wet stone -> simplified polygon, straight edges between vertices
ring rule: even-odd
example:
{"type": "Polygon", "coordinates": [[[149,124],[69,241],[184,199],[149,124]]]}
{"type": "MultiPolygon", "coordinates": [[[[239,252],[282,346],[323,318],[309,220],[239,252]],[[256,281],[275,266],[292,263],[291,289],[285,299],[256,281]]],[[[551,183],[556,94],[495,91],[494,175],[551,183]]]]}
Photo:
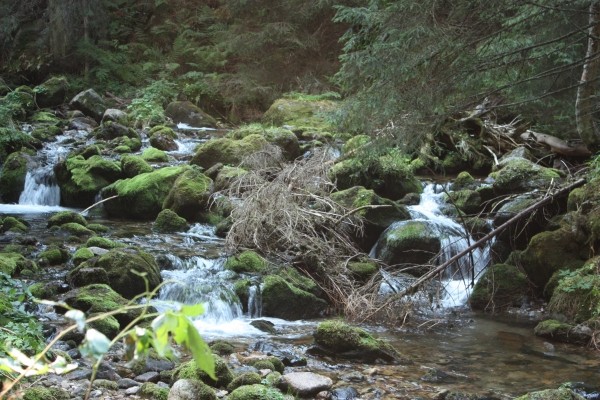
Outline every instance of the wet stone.
{"type": "Polygon", "coordinates": [[[154,371],[150,371],[140,375],[135,378],[136,381],[144,383],[144,382],[148,382],[157,383],[160,379],[160,375],[158,372],[154,371]]]}
{"type": "Polygon", "coordinates": [[[328,377],[310,372],[296,372],[287,374],[282,377],[282,385],[284,390],[288,390],[302,397],[308,397],[316,394],[324,390],[329,390],[333,384],[332,380],[328,377]]]}
{"type": "Polygon", "coordinates": [[[358,391],[352,387],[341,387],[336,389],[335,389],[331,392],[331,396],[330,399],[333,400],[351,400],[358,399],[359,395],[358,391]]]}
{"type": "Polygon", "coordinates": [[[124,379],[120,379],[117,383],[119,388],[122,389],[126,389],[137,386],[140,386],[140,383],[132,379],[126,378],[122,378],[124,379]]]}
{"type": "Polygon", "coordinates": [[[125,394],[130,395],[135,395],[139,392],[140,388],[140,386],[135,386],[133,387],[128,388],[125,390],[125,394]]]}
{"type": "Polygon", "coordinates": [[[361,382],[365,380],[365,379],[364,375],[357,371],[354,371],[347,374],[341,375],[340,379],[347,382],[361,382]]]}

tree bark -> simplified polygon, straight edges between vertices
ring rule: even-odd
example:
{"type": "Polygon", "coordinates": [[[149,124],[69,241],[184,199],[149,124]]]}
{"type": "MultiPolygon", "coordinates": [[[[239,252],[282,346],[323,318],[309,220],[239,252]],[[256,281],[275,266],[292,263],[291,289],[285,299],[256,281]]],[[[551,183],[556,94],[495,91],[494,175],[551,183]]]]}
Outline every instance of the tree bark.
{"type": "Polygon", "coordinates": [[[600,46],[600,1],[594,0],[590,2],[589,11],[589,24],[587,49],[580,82],[578,87],[575,108],[577,128],[579,136],[589,148],[597,149],[600,144],[600,138],[595,129],[593,119],[595,89],[596,87],[595,83],[599,76],[600,66],[600,60],[599,56],[600,46]]]}

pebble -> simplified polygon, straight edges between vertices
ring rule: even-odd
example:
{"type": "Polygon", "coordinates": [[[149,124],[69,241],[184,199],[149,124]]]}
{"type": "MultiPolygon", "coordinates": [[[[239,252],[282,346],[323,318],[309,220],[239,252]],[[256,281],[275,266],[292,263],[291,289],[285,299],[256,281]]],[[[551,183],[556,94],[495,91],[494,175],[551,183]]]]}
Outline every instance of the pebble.
{"type": "Polygon", "coordinates": [[[126,395],[134,395],[138,393],[140,389],[140,386],[135,386],[126,389],[125,392],[126,395]]]}
{"type": "Polygon", "coordinates": [[[118,387],[122,389],[127,389],[133,387],[140,386],[140,383],[132,379],[126,378],[124,378],[117,381],[118,387]]]}
{"type": "Polygon", "coordinates": [[[143,383],[148,382],[157,383],[160,379],[160,375],[158,372],[154,371],[151,371],[144,373],[135,377],[135,381],[141,382],[143,383]]]}

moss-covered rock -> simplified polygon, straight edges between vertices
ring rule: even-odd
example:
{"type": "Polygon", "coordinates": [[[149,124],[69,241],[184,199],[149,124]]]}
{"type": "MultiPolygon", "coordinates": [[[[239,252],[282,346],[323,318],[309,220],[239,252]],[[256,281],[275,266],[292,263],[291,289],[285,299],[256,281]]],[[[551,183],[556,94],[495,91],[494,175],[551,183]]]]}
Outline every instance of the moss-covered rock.
{"type": "Polygon", "coordinates": [[[64,263],[68,261],[70,257],[70,255],[66,249],[56,246],[51,246],[45,250],[38,255],[39,261],[48,265],[59,265],[64,263]]]}
{"type": "Polygon", "coordinates": [[[76,250],[72,257],[73,264],[76,266],[94,257],[94,253],[86,247],[82,247],[82,248],[76,250]]]}
{"type": "Polygon", "coordinates": [[[167,167],[151,172],[138,175],[132,178],[120,180],[104,188],[101,193],[103,198],[118,196],[118,197],[103,204],[106,211],[110,216],[124,218],[146,220],[154,219],[163,208],[163,204],[178,177],[191,167],[185,166],[174,166],[172,167],[167,167]]]}
{"type": "Polygon", "coordinates": [[[12,276],[16,275],[24,270],[28,270],[37,271],[37,265],[32,261],[27,259],[22,255],[18,253],[6,252],[0,252],[0,272],[7,275],[12,276]]]}
{"type": "Polygon", "coordinates": [[[145,173],[152,172],[153,169],[142,157],[133,155],[127,155],[122,157],[121,156],[120,165],[121,163],[122,176],[125,178],[131,178],[140,174],[145,173]]]}
{"type": "Polygon", "coordinates": [[[169,209],[163,209],[158,215],[154,223],[153,228],[154,232],[165,233],[169,233],[185,231],[189,228],[189,226],[185,218],[180,217],[177,213],[169,209]]]}
{"type": "Polygon", "coordinates": [[[514,158],[505,164],[501,169],[490,174],[490,177],[494,179],[493,187],[496,194],[508,194],[531,191],[536,189],[545,190],[553,183],[561,179],[560,173],[556,170],[544,167],[522,158],[514,158]]]}
{"type": "Polygon", "coordinates": [[[409,193],[419,193],[423,190],[421,184],[415,176],[410,163],[410,158],[393,149],[386,154],[375,156],[358,154],[353,157],[345,159],[335,164],[332,168],[330,174],[340,190],[347,189],[356,186],[361,186],[375,191],[380,196],[394,200],[399,200],[409,193]]]}
{"type": "Polygon", "coordinates": [[[107,108],[101,96],[92,89],[89,89],[79,93],[70,101],[69,105],[72,109],[76,109],[81,111],[87,115],[95,119],[96,122],[100,122],[104,113],[107,108]]]}
{"type": "Polygon", "coordinates": [[[23,191],[27,172],[27,164],[30,156],[24,152],[14,152],[9,155],[4,163],[0,172],[0,197],[4,203],[18,203],[20,195],[23,191]]]}
{"type": "Polygon", "coordinates": [[[113,249],[107,253],[99,257],[92,266],[102,268],[107,271],[110,287],[123,296],[127,298],[131,298],[146,291],[146,286],[144,280],[138,275],[133,272],[146,273],[145,278],[148,283],[148,289],[152,290],[158,286],[162,281],[159,268],[153,256],[150,254],[141,250],[113,249]]]}
{"type": "Polygon", "coordinates": [[[101,123],[103,124],[110,121],[117,123],[124,126],[129,126],[129,118],[127,113],[121,110],[117,109],[110,108],[106,109],[103,115],[101,123]]]}
{"type": "Polygon", "coordinates": [[[169,393],[169,389],[158,385],[154,383],[150,382],[146,382],[142,384],[138,393],[141,397],[145,399],[156,400],[167,400],[169,393]]]}
{"type": "Polygon", "coordinates": [[[227,390],[231,392],[241,386],[247,385],[260,384],[263,378],[257,373],[253,372],[246,372],[234,378],[232,382],[227,386],[227,390]]]}
{"type": "Polygon", "coordinates": [[[452,189],[455,190],[472,189],[476,189],[477,183],[473,177],[470,173],[466,171],[461,171],[457,176],[452,183],[452,189]]]}
{"type": "Polygon", "coordinates": [[[170,128],[162,125],[159,125],[154,127],[149,131],[150,141],[151,146],[158,149],[166,151],[170,151],[177,150],[178,146],[175,140],[177,137],[176,133],[170,128]]]}
{"type": "Polygon", "coordinates": [[[284,400],[285,398],[283,394],[279,390],[259,384],[254,384],[248,385],[241,386],[236,389],[232,391],[227,400],[284,400]]]}
{"type": "Polygon", "coordinates": [[[477,282],[469,299],[470,306],[475,309],[495,311],[504,309],[511,306],[520,307],[527,293],[528,289],[527,277],[518,268],[512,265],[504,264],[496,264],[486,270],[482,276],[477,282]]]}
{"type": "Polygon", "coordinates": [[[550,389],[534,392],[528,393],[519,397],[515,400],[585,400],[584,397],[571,390],[567,388],[560,388],[558,389],[550,389]]]}
{"type": "Polygon", "coordinates": [[[289,320],[294,320],[319,317],[324,311],[327,306],[325,301],[311,293],[301,289],[279,276],[273,275],[269,275],[264,278],[262,294],[263,300],[263,315],[265,316],[281,318],[289,320]]]}
{"type": "Polygon", "coordinates": [[[83,226],[87,226],[87,221],[80,213],[72,211],[61,211],[54,214],[48,219],[47,226],[49,228],[53,226],[60,226],[64,224],[73,222],[79,224],[83,226]]]}
{"type": "Polygon", "coordinates": [[[449,193],[446,197],[447,202],[451,203],[459,210],[467,214],[476,214],[481,211],[482,201],[480,193],[474,190],[468,189],[461,190],[455,191],[449,193]]]}
{"type": "Polygon", "coordinates": [[[537,288],[538,292],[542,291],[554,273],[561,269],[574,270],[580,268],[588,258],[588,249],[585,244],[580,242],[579,238],[573,230],[565,228],[561,228],[554,231],[548,231],[542,232],[536,235],[531,239],[527,248],[519,256],[519,264],[525,271],[529,279],[537,288]]]}
{"type": "Polygon", "coordinates": [[[386,362],[394,362],[399,360],[400,355],[390,344],[382,340],[374,338],[371,334],[360,328],[351,326],[341,321],[326,321],[319,324],[313,335],[315,340],[316,347],[310,351],[314,353],[323,353],[332,355],[338,357],[356,360],[363,362],[372,363],[378,360],[386,362]]]}
{"type": "Polygon", "coordinates": [[[243,157],[247,156],[260,150],[268,144],[266,140],[263,136],[256,134],[251,134],[239,140],[224,138],[213,139],[198,146],[195,154],[190,161],[191,164],[195,164],[207,169],[218,163],[221,163],[236,166],[242,161],[243,157]]]}
{"type": "Polygon", "coordinates": [[[95,235],[95,232],[82,225],[78,223],[72,222],[61,224],[57,231],[61,231],[79,238],[81,238],[95,235]]]}
{"type": "Polygon", "coordinates": [[[245,251],[236,256],[229,257],[226,261],[224,267],[235,272],[240,273],[263,273],[267,269],[268,265],[267,261],[257,253],[253,251],[245,251]]]}
{"type": "Polygon", "coordinates": [[[23,393],[22,400],[69,400],[71,397],[69,393],[61,389],[52,387],[48,388],[40,386],[36,386],[26,389],[23,393]]]}
{"type": "Polygon", "coordinates": [[[359,281],[366,281],[368,280],[379,271],[379,266],[375,262],[369,261],[352,261],[347,264],[347,268],[350,272],[351,276],[355,279],[359,281]]]}
{"type": "Polygon", "coordinates": [[[55,166],[55,172],[59,186],[61,190],[61,201],[63,205],[78,207],[86,207],[94,203],[95,197],[101,189],[107,186],[121,177],[121,170],[120,165],[111,160],[105,159],[100,156],[95,155],[87,159],[80,155],[67,158],[55,166]]]}
{"type": "Polygon", "coordinates": [[[31,135],[33,138],[42,142],[48,142],[54,140],[56,136],[61,134],[62,132],[61,128],[53,125],[43,125],[35,128],[31,133],[31,135]]]}
{"type": "Polygon", "coordinates": [[[228,189],[233,181],[247,174],[247,170],[237,167],[227,166],[223,166],[219,171],[216,176],[214,182],[215,191],[218,191],[228,189]]]}
{"type": "MultiPolygon", "coordinates": [[[[120,325],[116,318],[112,316],[104,316],[96,321],[90,322],[89,327],[95,329],[102,333],[110,339],[116,337],[120,330],[120,325]]],[[[87,317],[92,318],[101,314],[91,314],[87,317]]]]}
{"type": "Polygon", "coordinates": [[[175,371],[173,376],[175,380],[180,379],[197,379],[213,387],[220,388],[225,388],[231,383],[234,377],[232,373],[224,360],[218,356],[213,355],[215,363],[215,375],[217,379],[216,381],[210,377],[201,369],[197,365],[193,360],[180,365],[175,371]]]}
{"type": "Polygon", "coordinates": [[[127,138],[141,140],[140,135],[133,129],[121,124],[117,122],[109,121],[104,121],[99,127],[95,129],[94,134],[97,139],[111,141],[115,139],[124,137],[127,138]]]}
{"type": "Polygon", "coordinates": [[[209,202],[213,187],[212,180],[202,173],[195,167],[185,171],[176,179],[169,191],[162,205],[162,209],[170,209],[179,215],[191,221],[197,221],[209,209],[209,202]]]}
{"type": "Polygon", "coordinates": [[[558,283],[552,294],[548,307],[550,311],[564,316],[570,321],[576,323],[580,323],[592,318],[600,317],[600,276],[598,273],[598,267],[600,264],[600,258],[597,257],[587,262],[582,268],[572,271],[560,271],[558,274],[558,283]]]}
{"type": "Polygon", "coordinates": [[[21,233],[25,233],[29,231],[29,227],[26,221],[20,219],[12,216],[8,216],[0,219],[0,233],[10,232],[21,233]]]}
{"type": "Polygon", "coordinates": [[[67,274],[66,279],[70,286],[75,288],[88,286],[94,284],[109,284],[109,280],[107,272],[103,268],[97,267],[90,267],[90,265],[94,263],[81,262],[67,274]]]}
{"type": "Polygon", "coordinates": [[[85,246],[88,247],[98,247],[109,250],[112,249],[124,247],[124,244],[105,238],[98,236],[93,236],[86,241],[85,246]]]}
{"type": "Polygon", "coordinates": [[[375,257],[382,260],[389,265],[414,265],[417,266],[406,272],[419,277],[430,269],[427,265],[432,258],[440,251],[441,247],[440,232],[433,226],[425,221],[415,220],[396,222],[386,230],[382,235],[375,248],[375,257]]]}
{"type": "Polygon", "coordinates": [[[268,127],[258,124],[249,124],[231,131],[227,136],[234,139],[241,139],[252,134],[258,134],[263,136],[268,142],[277,146],[282,150],[283,154],[288,160],[292,160],[296,158],[300,155],[300,148],[297,136],[289,129],[278,127],[268,127]]]}
{"type": "MultiPolygon", "coordinates": [[[[74,308],[82,311],[88,315],[98,313],[104,313],[114,311],[121,309],[130,302],[105,284],[93,284],[80,288],[74,289],[62,295],[60,299],[70,306],[74,308]]],[[[136,310],[131,310],[121,313],[113,315],[122,327],[128,324],[140,315],[140,312],[136,310]]]]}
{"type": "Polygon", "coordinates": [[[211,342],[209,346],[212,352],[218,355],[222,356],[226,356],[231,354],[235,351],[235,347],[230,343],[224,340],[217,340],[213,342],[211,342]]]}
{"type": "Polygon", "coordinates": [[[365,224],[363,236],[356,238],[357,241],[365,251],[370,250],[385,229],[389,227],[393,222],[410,219],[410,214],[405,206],[379,196],[373,190],[367,189],[361,186],[356,186],[348,189],[333,193],[330,198],[351,210],[360,209],[356,214],[364,219],[365,224]]]}
{"type": "Polygon", "coordinates": [[[534,329],[534,334],[551,340],[569,343],[580,344],[588,344],[592,338],[593,331],[590,329],[582,326],[578,326],[552,319],[539,322],[534,329]]]}
{"type": "Polygon", "coordinates": [[[153,147],[149,147],[143,151],[141,156],[143,160],[147,161],[148,162],[168,162],[169,159],[167,154],[163,151],[155,148],[153,147]]]}
{"type": "Polygon", "coordinates": [[[179,379],[174,383],[169,392],[169,399],[201,400],[218,400],[214,390],[209,386],[197,379],[179,379]]]}
{"type": "Polygon", "coordinates": [[[41,108],[50,108],[60,106],[65,102],[68,88],[69,88],[69,84],[67,80],[64,76],[55,76],[57,77],[52,77],[47,80],[33,89],[36,104],[41,108]]]}
{"type": "Polygon", "coordinates": [[[329,115],[338,108],[338,103],[332,100],[301,98],[282,98],[275,101],[263,115],[262,120],[265,124],[276,126],[289,125],[297,127],[311,127],[315,129],[329,131],[333,130],[333,126],[329,119],[329,115]]]}
{"type": "Polygon", "coordinates": [[[212,117],[195,105],[188,101],[176,101],[168,104],[165,110],[165,115],[170,118],[175,123],[184,123],[194,127],[208,127],[213,128],[217,126],[217,121],[212,117]]]}

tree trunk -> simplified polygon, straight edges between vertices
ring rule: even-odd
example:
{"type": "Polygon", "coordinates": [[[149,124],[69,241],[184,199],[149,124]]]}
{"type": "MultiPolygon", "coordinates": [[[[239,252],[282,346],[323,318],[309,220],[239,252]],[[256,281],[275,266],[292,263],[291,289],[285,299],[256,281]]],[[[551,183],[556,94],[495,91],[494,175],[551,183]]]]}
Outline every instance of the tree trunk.
{"type": "Polygon", "coordinates": [[[589,10],[589,18],[588,43],[580,84],[578,88],[575,108],[577,128],[580,137],[589,148],[596,149],[600,146],[600,138],[594,127],[593,118],[593,114],[595,102],[594,100],[596,84],[595,83],[599,76],[600,64],[599,52],[600,50],[600,1],[594,0],[590,3],[589,10]]]}

